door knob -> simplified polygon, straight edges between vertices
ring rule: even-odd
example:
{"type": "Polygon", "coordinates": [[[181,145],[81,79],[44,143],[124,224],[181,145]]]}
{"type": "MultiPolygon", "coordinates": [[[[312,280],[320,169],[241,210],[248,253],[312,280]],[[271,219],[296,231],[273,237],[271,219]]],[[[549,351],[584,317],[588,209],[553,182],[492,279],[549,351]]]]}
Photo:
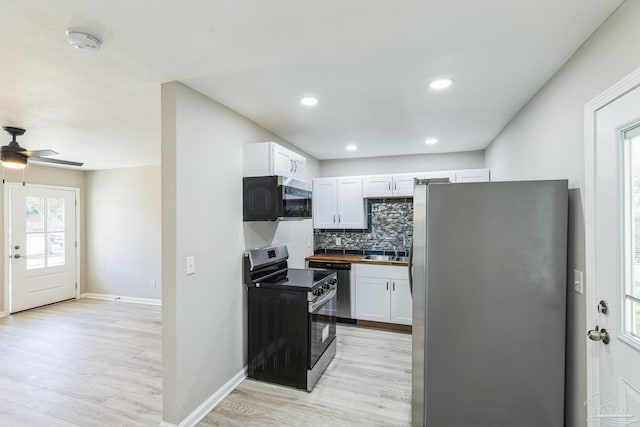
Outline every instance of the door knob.
{"type": "Polygon", "coordinates": [[[605,344],[609,344],[610,340],[610,336],[607,330],[603,328],[604,329],[599,329],[599,328],[596,324],[596,328],[587,332],[587,335],[591,341],[601,341],[605,344]]]}
{"type": "Polygon", "coordinates": [[[22,257],[20,254],[15,254],[13,257],[13,258],[18,259],[22,257]]]}
{"type": "Polygon", "coordinates": [[[15,250],[19,250],[20,248],[19,244],[18,246],[17,244],[14,248],[15,250]]]}

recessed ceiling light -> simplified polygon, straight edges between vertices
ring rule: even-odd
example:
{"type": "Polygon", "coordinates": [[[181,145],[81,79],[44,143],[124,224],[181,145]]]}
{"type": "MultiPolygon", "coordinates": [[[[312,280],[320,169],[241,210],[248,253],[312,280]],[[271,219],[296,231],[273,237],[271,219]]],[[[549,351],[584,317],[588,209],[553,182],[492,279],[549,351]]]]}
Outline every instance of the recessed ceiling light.
{"type": "Polygon", "coordinates": [[[308,96],[309,97],[305,97],[301,98],[300,103],[305,106],[314,106],[318,104],[318,100],[317,98],[308,96]]]}
{"type": "Polygon", "coordinates": [[[433,145],[437,143],[439,141],[435,138],[428,138],[424,141],[426,145],[433,145]]]}
{"type": "Polygon", "coordinates": [[[438,79],[431,82],[430,85],[431,88],[436,90],[440,90],[445,89],[451,86],[453,82],[453,80],[449,79],[438,79]]]}
{"type": "Polygon", "coordinates": [[[77,49],[90,50],[99,50],[103,42],[96,36],[92,34],[86,32],[75,30],[66,30],[67,39],[70,45],[77,49]]]}
{"type": "Polygon", "coordinates": [[[357,150],[357,146],[352,144],[351,144],[344,147],[349,151],[353,151],[357,150]]]}

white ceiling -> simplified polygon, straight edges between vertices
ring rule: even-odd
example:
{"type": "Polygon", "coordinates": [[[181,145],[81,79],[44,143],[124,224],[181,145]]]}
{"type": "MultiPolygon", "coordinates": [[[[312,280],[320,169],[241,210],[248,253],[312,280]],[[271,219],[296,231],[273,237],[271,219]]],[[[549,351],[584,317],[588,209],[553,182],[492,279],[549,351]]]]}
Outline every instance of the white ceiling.
{"type": "Polygon", "coordinates": [[[206,94],[321,159],[462,151],[483,149],[527,101],[618,6],[623,0],[321,0],[193,0],[186,2],[175,0],[3,0],[0,4],[0,42],[3,64],[0,68],[0,124],[27,128],[27,133],[18,141],[29,149],[51,148],[61,153],[59,158],[85,162],[85,170],[160,163],[160,83],[177,79],[206,94]],[[100,52],[75,51],[67,44],[64,32],[67,28],[91,30],[105,41],[100,52]],[[434,92],[427,86],[431,79],[444,76],[454,78],[454,86],[445,92],[434,92]],[[299,99],[309,93],[320,98],[315,108],[300,107],[299,99]],[[435,136],[441,142],[429,148],[422,142],[426,137],[435,136]],[[360,147],[354,154],[343,150],[348,142],[360,147]]]}

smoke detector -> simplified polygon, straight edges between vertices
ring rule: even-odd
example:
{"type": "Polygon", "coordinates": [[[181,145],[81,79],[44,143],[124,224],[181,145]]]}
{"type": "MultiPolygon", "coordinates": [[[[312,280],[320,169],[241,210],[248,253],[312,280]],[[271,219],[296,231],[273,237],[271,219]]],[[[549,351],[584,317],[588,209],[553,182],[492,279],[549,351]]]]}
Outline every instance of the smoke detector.
{"type": "Polygon", "coordinates": [[[67,30],[66,33],[69,44],[73,47],[77,49],[88,50],[99,50],[101,46],[102,42],[98,37],[92,34],[80,31],[74,30],[67,30]]]}

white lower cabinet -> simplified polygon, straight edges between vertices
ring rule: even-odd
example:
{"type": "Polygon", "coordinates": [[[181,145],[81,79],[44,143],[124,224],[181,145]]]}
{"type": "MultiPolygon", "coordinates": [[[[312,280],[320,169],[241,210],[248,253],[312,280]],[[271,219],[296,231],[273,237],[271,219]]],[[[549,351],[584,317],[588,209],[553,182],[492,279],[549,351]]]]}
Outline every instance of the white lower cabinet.
{"type": "Polygon", "coordinates": [[[391,279],[391,303],[390,318],[391,323],[411,325],[412,323],[412,298],[410,290],[409,281],[402,279],[391,279]]]}
{"type": "Polygon", "coordinates": [[[404,266],[392,266],[361,264],[354,264],[356,272],[356,319],[363,320],[411,325],[412,321],[412,301],[408,278],[408,268],[404,266]]]}

